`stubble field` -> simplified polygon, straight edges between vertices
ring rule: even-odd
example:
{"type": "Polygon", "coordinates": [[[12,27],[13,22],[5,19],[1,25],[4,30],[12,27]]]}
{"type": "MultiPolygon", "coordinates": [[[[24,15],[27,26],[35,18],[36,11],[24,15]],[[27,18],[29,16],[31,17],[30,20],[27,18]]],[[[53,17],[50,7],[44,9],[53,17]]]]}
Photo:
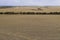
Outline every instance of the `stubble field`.
{"type": "Polygon", "coordinates": [[[0,7],[0,12],[19,12],[17,13],[22,12],[43,12],[41,13],[45,12],[49,13],[50,12],[60,12],[60,6],[19,6],[13,7],[14,6],[10,7],[6,8],[8,7],[3,8],[5,7],[1,8],[0,7]]]}
{"type": "Polygon", "coordinates": [[[0,40],[60,40],[60,15],[0,15],[0,40]]]}

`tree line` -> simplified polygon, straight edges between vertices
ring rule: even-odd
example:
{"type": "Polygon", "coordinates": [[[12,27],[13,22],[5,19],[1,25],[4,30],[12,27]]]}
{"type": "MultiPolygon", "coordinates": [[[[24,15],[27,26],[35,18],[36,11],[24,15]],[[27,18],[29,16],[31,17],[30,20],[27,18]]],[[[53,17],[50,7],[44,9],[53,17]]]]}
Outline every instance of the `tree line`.
{"type": "Polygon", "coordinates": [[[0,14],[16,14],[27,15],[51,15],[49,14],[56,15],[60,15],[60,12],[48,12],[50,13],[42,12],[17,12],[19,13],[11,12],[0,12],[0,14]]]}

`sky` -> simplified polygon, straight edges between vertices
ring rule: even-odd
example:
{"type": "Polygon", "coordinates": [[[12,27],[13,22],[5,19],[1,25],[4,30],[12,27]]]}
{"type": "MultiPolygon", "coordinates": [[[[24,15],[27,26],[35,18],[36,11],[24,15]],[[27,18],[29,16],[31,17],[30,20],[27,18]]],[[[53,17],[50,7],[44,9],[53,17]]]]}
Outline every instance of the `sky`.
{"type": "Polygon", "coordinates": [[[0,6],[60,6],[60,0],[0,0],[0,6]]]}

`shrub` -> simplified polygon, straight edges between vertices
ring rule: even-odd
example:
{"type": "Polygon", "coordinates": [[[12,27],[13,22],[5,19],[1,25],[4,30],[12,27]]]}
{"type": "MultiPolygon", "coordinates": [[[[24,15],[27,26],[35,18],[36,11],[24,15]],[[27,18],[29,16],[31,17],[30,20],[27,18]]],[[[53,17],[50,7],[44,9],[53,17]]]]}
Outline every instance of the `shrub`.
{"type": "Polygon", "coordinates": [[[0,14],[5,14],[2,12],[0,12],[0,14]]]}

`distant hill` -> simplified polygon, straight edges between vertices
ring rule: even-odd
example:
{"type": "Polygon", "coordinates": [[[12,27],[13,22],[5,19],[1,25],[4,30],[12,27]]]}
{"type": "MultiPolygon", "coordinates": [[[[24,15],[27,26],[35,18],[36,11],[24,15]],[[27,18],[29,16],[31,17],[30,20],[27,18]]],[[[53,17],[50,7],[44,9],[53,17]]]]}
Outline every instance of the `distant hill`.
{"type": "Polygon", "coordinates": [[[14,6],[0,6],[1,9],[8,8],[12,8],[14,6]]]}
{"type": "Polygon", "coordinates": [[[0,12],[60,12],[60,6],[0,6],[0,12]]]}

